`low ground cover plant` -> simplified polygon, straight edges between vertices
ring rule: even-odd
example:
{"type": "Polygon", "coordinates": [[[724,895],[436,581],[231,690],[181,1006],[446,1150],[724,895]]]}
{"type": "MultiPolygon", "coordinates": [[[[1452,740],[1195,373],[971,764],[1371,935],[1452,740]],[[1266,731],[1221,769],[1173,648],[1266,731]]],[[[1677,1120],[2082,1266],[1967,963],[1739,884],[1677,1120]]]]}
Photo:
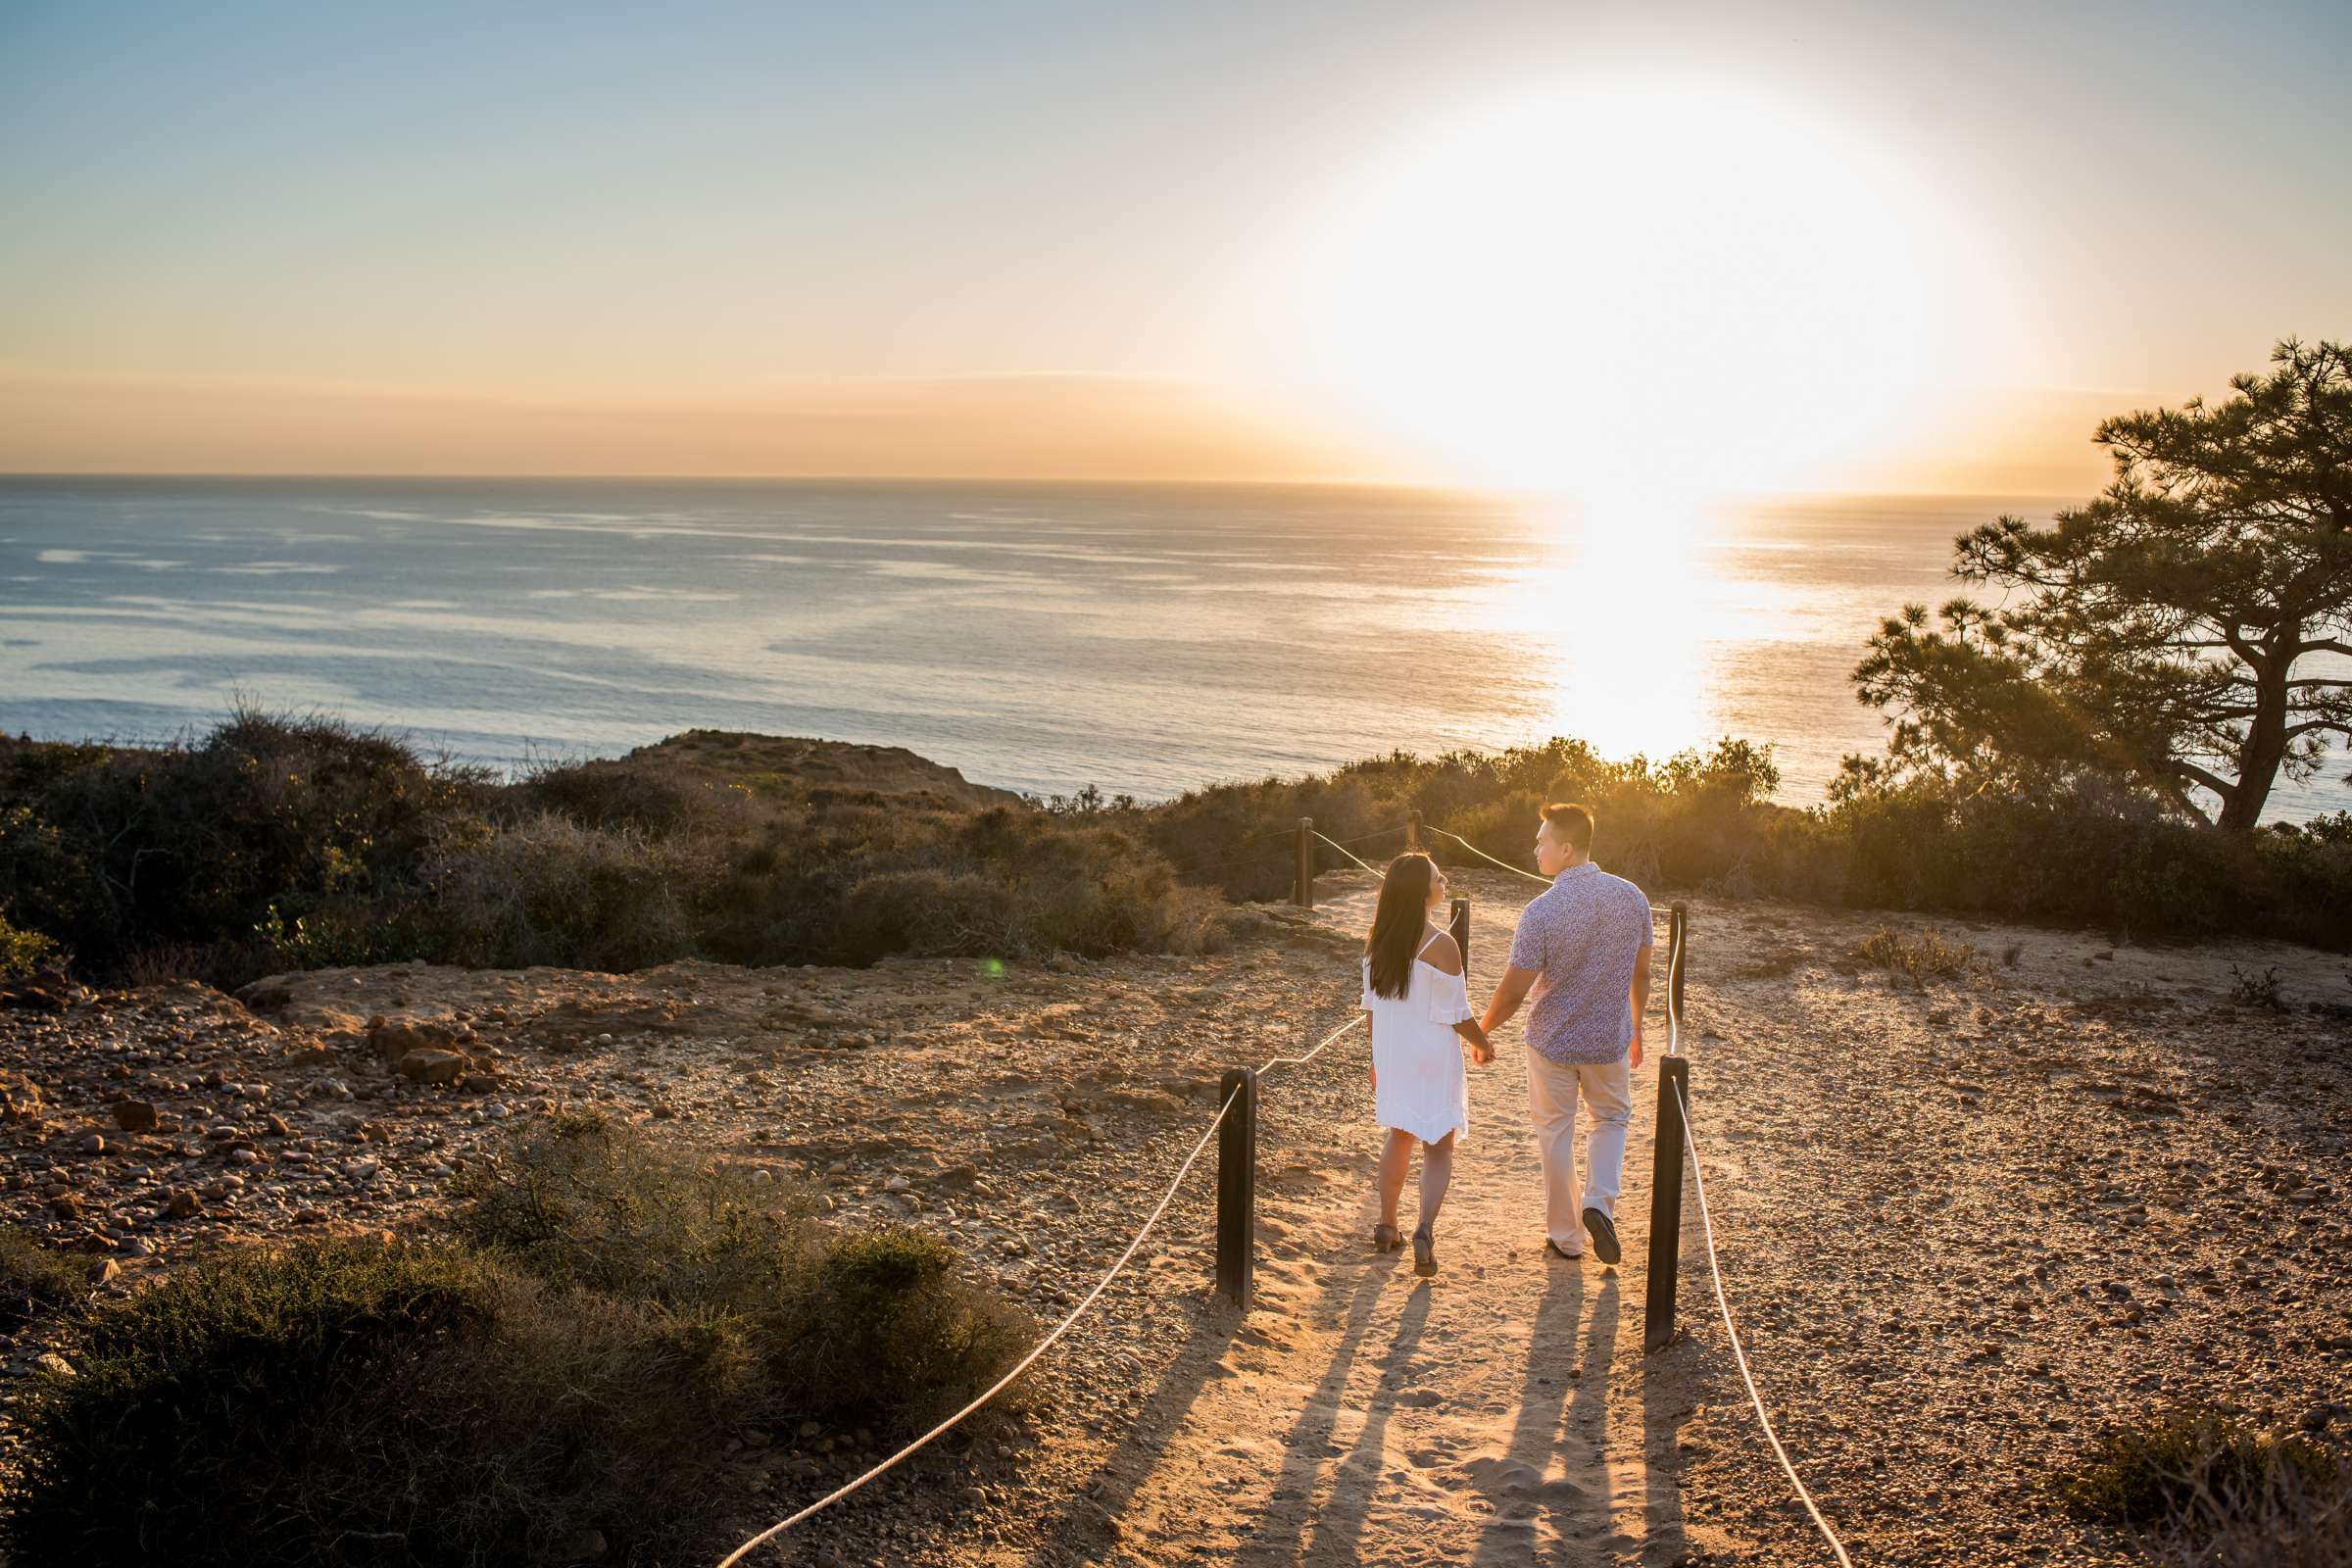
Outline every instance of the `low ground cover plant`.
{"type": "Polygon", "coordinates": [[[45,1378],[24,1413],[22,1460],[0,1502],[0,1533],[17,1561],[491,1564],[601,1557],[615,1561],[686,1561],[718,1546],[719,1466],[727,1437],[752,1425],[783,1431],[803,1420],[907,1433],[988,1386],[1032,1343],[1033,1324],[966,1275],[947,1244],[909,1227],[856,1234],[818,1224],[807,1193],[669,1148],[591,1114],[557,1117],[462,1181],[450,1233],[408,1240],[345,1240],[226,1250],[122,1300],[72,1310],[63,1338],[74,1373],[45,1378]]]}

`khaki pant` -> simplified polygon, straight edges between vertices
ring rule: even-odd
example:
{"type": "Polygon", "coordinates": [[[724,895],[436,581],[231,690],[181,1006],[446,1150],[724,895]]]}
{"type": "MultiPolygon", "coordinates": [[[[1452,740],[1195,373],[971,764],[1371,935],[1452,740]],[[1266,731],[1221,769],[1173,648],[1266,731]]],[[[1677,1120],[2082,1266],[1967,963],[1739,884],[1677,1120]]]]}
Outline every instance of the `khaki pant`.
{"type": "Polygon", "coordinates": [[[1532,1127],[1536,1133],[1546,1193],[1546,1232],[1552,1242],[1566,1252],[1581,1252],[1586,1245],[1581,1210],[1592,1206],[1614,1219],[1614,1204],[1621,1189],[1624,1155],[1631,1116],[1631,1069],[1625,1055],[1610,1063],[1555,1064],[1532,1050],[1527,1054],[1532,1127]],[[1586,1148],[1586,1180],[1580,1196],[1575,1184],[1575,1131],[1579,1094],[1585,1101],[1591,1125],[1586,1148]]]}

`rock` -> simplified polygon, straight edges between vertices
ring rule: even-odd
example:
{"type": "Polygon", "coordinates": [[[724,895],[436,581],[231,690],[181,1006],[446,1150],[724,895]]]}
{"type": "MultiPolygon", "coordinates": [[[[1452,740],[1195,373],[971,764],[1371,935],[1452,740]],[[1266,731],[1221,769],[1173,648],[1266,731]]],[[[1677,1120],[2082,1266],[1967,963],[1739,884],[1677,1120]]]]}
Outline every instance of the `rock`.
{"type": "Polygon", "coordinates": [[[122,1275],[120,1265],[112,1259],[101,1259],[91,1265],[87,1275],[88,1282],[95,1287],[102,1287],[116,1282],[122,1275]]]}
{"type": "Polygon", "coordinates": [[[52,1215],[62,1221],[74,1221],[81,1217],[82,1207],[79,1198],[69,1192],[52,1199],[50,1204],[52,1215]]]}
{"type": "Polygon", "coordinates": [[[901,1176],[892,1176],[884,1182],[884,1192],[892,1194],[900,1194],[909,1192],[913,1185],[907,1178],[901,1176]]]}
{"type": "Polygon", "coordinates": [[[306,1206],[296,1211],[293,1217],[293,1223],[300,1225],[318,1225],[325,1223],[328,1217],[324,1210],[314,1206],[306,1206]]]}
{"type": "Polygon", "coordinates": [[[158,1108],[151,1102],[134,1100],[123,1100],[114,1103],[110,1109],[117,1126],[125,1132],[136,1133],[151,1133],[158,1130],[161,1118],[158,1108]]]}
{"type": "Polygon", "coordinates": [[[240,1165],[250,1165],[258,1163],[261,1157],[258,1152],[250,1147],[238,1147],[230,1151],[228,1157],[232,1163],[240,1165]]]}
{"type": "Polygon", "coordinates": [[[32,1363],[37,1371],[60,1377],[71,1377],[76,1375],[74,1367],[65,1357],[54,1351],[47,1351],[35,1357],[32,1363]]]}
{"type": "Polygon", "coordinates": [[[13,1121],[38,1120],[43,1107],[41,1091],[32,1081],[12,1070],[0,1069],[0,1120],[13,1121]]]}
{"type": "Polygon", "coordinates": [[[964,1162],[949,1167],[941,1172],[937,1180],[940,1186],[960,1189],[970,1189],[977,1183],[979,1172],[976,1163],[964,1162]]]}
{"type": "Polygon", "coordinates": [[[246,985],[233,994],[237,1001],[253,1012],[273,1011],[284,1008],[292,1000],[291,989],[283,977],[267,977],[246,985]]]}
{"type": "Polygon", "coordinates": [[[459,1040],[458,1032],[446,1024],[425,1019],[386,1019],[380,1016],[369,1020],[368,1039],[381,1058],[396,1065],[413,1052],[433,1051],[454,1054],[459,1040]]]}
{"type": "Polygon", "coordinates": [[[104,1154],[108,1147],[103,1135],[95,1131],[91,1131],[75,1139],[71,1146],[74,1152],[88,1155],[104,1154]]]}
{"type": "Polygon", "coordinates": [[[282,1137],[292,1136],[292,1128],[280,1114],[270,1113],[267,1118],[267,1127],[271,1136],[282,1137]]]}
{"type": "Polygon", "coordinates": [[[194,1191],[182,1188],[172,1190],[167,1197],[166,1211],[172,1218],[191,1218],[203,1212],[203,1205],[198,1196],[194,1191]]]}
{"type": "Polygon", "coordinates": [[[448,1084],[457,1082],[465,1076],[470,1064],[468,1058],[461,1053],[432,1047],[413,1048],[396,1060],[400,1072],[411,1081],[423,1084],[448,1084]]]}

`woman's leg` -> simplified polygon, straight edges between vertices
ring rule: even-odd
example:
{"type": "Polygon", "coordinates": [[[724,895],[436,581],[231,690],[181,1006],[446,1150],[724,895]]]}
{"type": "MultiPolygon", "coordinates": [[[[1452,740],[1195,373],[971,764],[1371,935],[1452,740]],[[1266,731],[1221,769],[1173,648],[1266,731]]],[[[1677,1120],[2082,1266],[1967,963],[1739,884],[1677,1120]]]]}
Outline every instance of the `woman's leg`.
{"type": "Polygon", "coordinates": [[[1434,1225],[1450,1181],[1452,1152],[1456,1134],[1450,1133],[1435,1143],[1424,1143],[1422,1168],[1419,1186],[1419,1227],[1434,1231],[1434,1225]]]}
{"type": "Polygon", "coordinates": [[[1381,1217],[1379,1223],[1391,1226],[1396,1225],[1399,1200],[1415,1139],[1408,1133],[1394,1128],[1388,1129],[1379,1166],[1378,1185],[1381,1217]]]}

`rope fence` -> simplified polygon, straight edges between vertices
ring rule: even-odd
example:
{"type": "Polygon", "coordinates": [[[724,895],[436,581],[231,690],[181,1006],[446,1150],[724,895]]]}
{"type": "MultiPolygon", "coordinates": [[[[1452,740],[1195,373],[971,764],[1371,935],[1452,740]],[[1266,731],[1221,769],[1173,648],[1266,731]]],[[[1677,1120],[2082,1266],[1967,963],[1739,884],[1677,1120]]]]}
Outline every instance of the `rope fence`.
{"type": "MultiPolygon", "coordinates": [[[[1183,1182],[1212,1139],[1218,1136],[1239,1100],[1253,1089],[1253,1083],[1226,1090],[1215,1116],[1180,1163],[1168,1187],[1119,1256],[1079,1301],[1012,1368],[972,1400],[917,1438],[842,1486],[744,1543],[720,1562],[717,1568],[735,1568],[747,1555],[884,1475],[989,1403],[1014,1382],[1067,1333],[1126,1267],[1172,1202],[1183,1182]]],[[[1301,1055],[1274,1055],[1254,1071],[1260,1075],[1280,1065],[1306,1065],[1352,1029],[1365,1022],[1367,1015],[1359,1011],[1301,1055]]]]}
{"type": "Polygon", "coordinates": [[[1798,1475],[1766,1411],[1728,1302],[1717,1253],[1716,1243],[1699,1160],[1695,1156],[1695,1135],[1690,1120],[1688,1102],[1678,1087],[1673,1098],[1680,1119],[1681,1134],[1692,1144],[1693,1153],[1690,1168],[1699,1202],[1707,1257],[1717,1304],[1740,1374],[1765,1438],[1816,1528],[1825,1539],[1840,1568],[1852,1568],[1848,1554],[1798,1475]]]}
{"type": "MultiPolygon", "coordinates": [[[[957,1411],[843,1485],[744,1542],[717,1564],[728,1568],[896,1468],[997,1397],[1066,1335],[1127,1267],[1167,1210],[1211,1141],[1218,1139],[1217,1289],[1241,1307],[1249,1303],[1254,1238],[1255,1115],[1258,1078],[1280,1067],[1304,1068],[1369,1017],[1359,1010],[1301,1054],[1275,1054],[1254,1069],[1243,1067],[1224,1074],[1218,1110],[1175,1169],[1166,1189],[1118,1256],[1084,1296],[1010,1370],[957,1411]]],[[[1682,1171],[1688,1150],[1715,1299],[1742,1381],[1772,1451],[1840,1568],[1852,1568],[1850,1557],[1800,1478],[1770,1420],[1729,1305],[1688,1099],[1689,1060],[1680,1054],[1687,918],[1679,903],[1670,908],[1666,988],[1667,1053],[1661,1063],[1646,1297],[1645,1348],[1659,1350],[1674,1339],[1674,1300],[1680,1252],[1682,1171]]],[[[1403,831],[1407,849],[1421,849],[1425,832],[1435,832],[1500,869],[1549,888],[1552,880],[1502,860],[1450,830],[1425,828],[1417,809],[1407,821],[1342,841],[1320,832],[1303,816],[1296,827],[1247,838],[1243,844],[1295,835],[1295,903],[1312,907],[1314,844],[1319,841],[1376,877],[1382,873],[1348,847],[1403,831]]],[[[1470,917],[1466,899],[1453,903],[1451,925],[1467,969],[1470,917]]],[[[1217,865],[1262,861],[1262,856],[1244,856],[1217,865]]]]}

